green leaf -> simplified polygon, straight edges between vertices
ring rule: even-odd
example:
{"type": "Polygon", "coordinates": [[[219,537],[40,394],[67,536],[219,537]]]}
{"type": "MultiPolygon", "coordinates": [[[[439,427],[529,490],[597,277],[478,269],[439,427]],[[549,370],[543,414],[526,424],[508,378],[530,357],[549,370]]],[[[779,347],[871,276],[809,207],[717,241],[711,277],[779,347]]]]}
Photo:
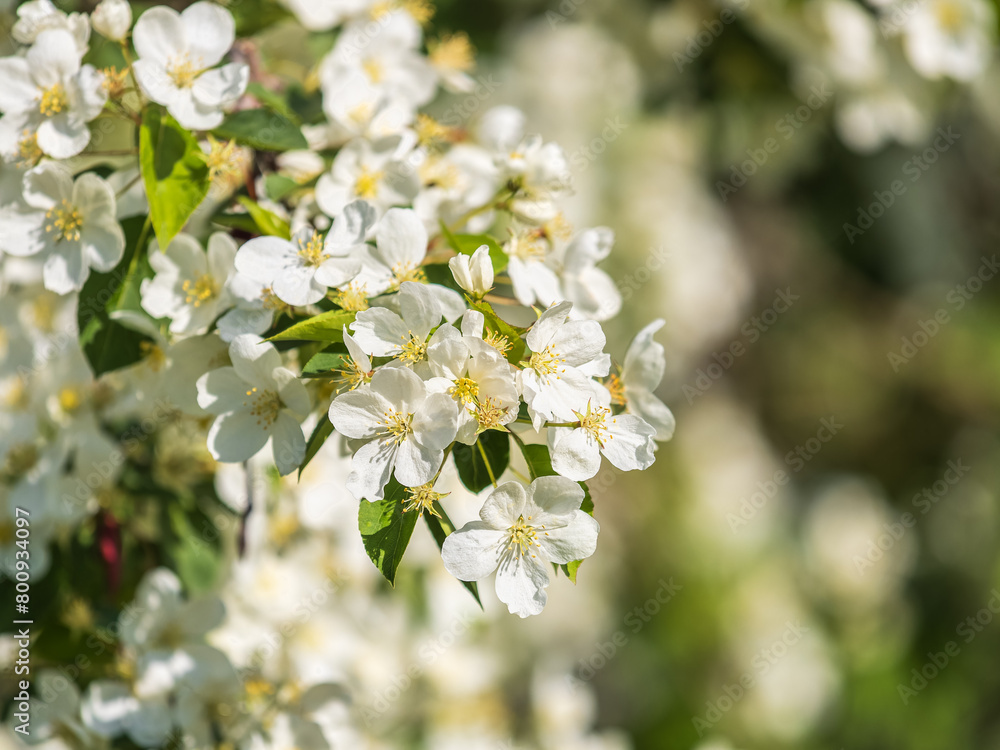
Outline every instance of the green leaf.
{"type": "Polygon", "coordinates": [[[278,174],[268,174],[265,179],[265,189],[268,197],[274,201],[279,201],[300,187],[300,184],[290,177],[278,174]]]}
{"type": "Polygon", "coordinates": [[[300,477],[303,470],[317,453],[329,437],[334,432],[334,426],[325,413],[320,419],[313,431],[308,441],[304,458],[299,468],[298,476],[300,477]]]}
{"type": "Polygon", "coordinates": [[[212,218],[212,222],[223,227],[237,229],[245,232],[251,235],[259,234],[259,228],[253,218],[249,214],[243,213],[233,213],[221,212],[216,214],[212,218]]]}
{"type": "Polygon", "coordinates": [[[237,201],[246,208],[261,234],[279,237],[283,239],[290,239],[290,228],[287,222],[246,196],[240,196],[237,201]]]}
{"type": "Polygon", "coordinates": [[[161,250],[165,250],[170,242],[183,227],[207,194],[210,186],[209,170],[202,151],[193,135],[181,126],[168,114],[162,113],[158,107],[150,106],[145,111],[139,134],[139,157],[141,173],[149,203],[153,228],[161,250]]]}
{"type": "Polygon", "coordinates": [[[344,344],[335,344],[317,353],[310,358],[302,369],[302,377],[313,378],[332,378],[341,376],[340,370],[344,367],[345,359],[350,357],[344,344]]]}
{"type": "Polygon", "coordinates": [[[487,234],[454,234],[450,232],[445,224],[441,222],[442,233],[451,248],[460,254],[471,255],[482,245],[487,245],[495,273],[499,273],[506,268],[509,258],[494,238],[487,234]]]}
{"type": "Polygon", "coordinates": [[[217,547],[206,541],[197,529],[204,526],[200,524],[192,524],[192,520],[199,520],[207,518],[200,513],[193,519],[189,518],[178,505],[171,505],[168,511],[172,533],[166,541],[166,550],[169,556],[173,558],[173,565],[186,590],[192,595],[207,593],[213,589],[220,573],[222,557],[217,547]]]}
{"type": "Polygon", "coordinates": [[[453,450],[453,454],[460,479],[465,487],[474,493],[478,493],[493,483],[493,479],[498,479],[509,463],[510,439],[507,433],[488,429],[480,435],[476,443],[472,446],[456,443],[453,450]],[[489,469],[484,459],[484,454],[489,463],[489,469]],[[492,469],[492,480],[490,475],[492,469]]]}
{"type": "Polygon", "coordinates": [[[268,88],[257,82],[251,82],[247,88],[247,93],[251,95],[255,98],[265,107],[279,113],[292,122],[298,124],[298,116],[288,105],[286,101],[281,94],[268,88]]]}
{"type": "Polygon", "coordinates": [[[308,148],[308,144],[299,127],[279,113],[267,108],[260,108],[237,111],[227,116],[221,125],[212,132],[216,137],[234,140],[241,144],[261,151],[283,151],[308,148]]]}
{"type": "Polygon", "coordinates": [[[115,268],[105,273],[91,273],[80,292],[77,313],[80,344],[96,376],[134,364],[143,357],[142,345],[151,339],[110,318],[110,313],[122,309],[139,309],[139,285],[149,269],[145,254],[149,232],[143,233],[146,219],[140,216],[122,220],[126,243],[123,258],[115,268]]]}
{"type": "Polygon", "coordinates": [[[352,311],[338,310],[333,310],[318,315],[295,324],[268,339],[270,341],[302,340],[309,341],[342,342],[343,338],[342,327],[354,321],[356,313],[352,311]]]}
{"type": "Polygon", "coordinates": [[[415,511],[403,512],[405,488],[394,479],[390,479],[386,487],[383,500],[376,502],[361,501],[359,508],[359,528],[367,554],[389,583],[394,584],[397,569],[408,544],[419,516],[415,511]]]}
{"type": "Polygon", "coordinates": [[[522,446],[521,451],[528,467],[530,478],[533,480],[543,476],[552,476],[558,474],[552,468],[548,447],[543,444],[527,444],[522,446]]]}
{"type": "Polygon", "coordinates": [[[506,359],[513,364],[520,363],[525,351],[525,343],[523,337],[524,330],[516,328],[500,318],[495,312],[490,304],[484,301],[476,302],[470,301],[470,306],[484,315],[486,331],[506,338],[511,345],[506,354],[506,359]]]}
{"type": "MultiPolygon", "coordinates": [[[[439,548],[443,548],[444,539],[456,530],[453,523],[439,503],[435,503],[434,508],[441,517],[437,517],[429,513],[424,513],[423,516],[439,548]]],[[[482,609],[482,604],[479,596],[477,583],[474,581],[460,581],[465,588],[472,594],[477,603],[482,609]]]]}

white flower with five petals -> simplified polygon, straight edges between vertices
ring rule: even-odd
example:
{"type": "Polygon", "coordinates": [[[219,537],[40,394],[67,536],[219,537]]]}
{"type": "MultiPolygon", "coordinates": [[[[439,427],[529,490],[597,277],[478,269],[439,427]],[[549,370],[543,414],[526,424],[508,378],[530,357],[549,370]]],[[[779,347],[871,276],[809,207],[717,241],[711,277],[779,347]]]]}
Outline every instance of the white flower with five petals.
{"type": "Polygon", "coordinates": [[[34,147],[53,158],[64,159],[80,153],[90,143],[91,135],[88,124],[100,114],[108,97],[103,87],[104,75],[90,65],[81,65],[80,54],[70,31],[56,28],[42,31],[25,56],[0,58],[0,112],[5,113],[0,123],[0,152],[20,155],[25,161],[34,147]]]}
{"type": "Polygon", "coordinates": [[[226,283],[233,274],[233,264],[237,251],[235,241],[226,233],[216,232],[209,238],[207,253],[192,236],[182,233],[177,235],[163,253],[155,242],[151,244],[148,256],[150,264],[156,273],[153,279],[144,280],[141,286],[141,306],[154,318],[166,317],[170,318],[170,332],[188,334],[205,332],[220,314],[233,305],[226,283]]]}
{"type": "Polygon", "coordinates": [[[580,509],[585,494],[578,483],[563,477],[539,477],[527,487],[517,482],[509,482],[501,485],[490,494],[480,511],[480,520],[471,522],[447,537],[441,550],[445,567],[455,577],[465,581],[477,581],[485,578],[496,569],[496,591],[499,599],[507,605],[510,612],[523,618],[541,612],[547,600],[545,589],[550,583],[547,568],[550,563],[563,564],[590,557],[596,550],[599,525],[595,519],[580,509]]]}
{"type": "Polygon", "coordinates": [[[385,486],[392,475],[404,486],[415,487],[429,482],[441,466],[445,449],[456,437],[458,415],[456,404],[450,396],[442,393],[429,393],[423,381],[407,368],[391,367],[376,371],[369,384],[338,396],[330,405],[329,417],[337,431],[349,438],[368,441],[355,453],[347,487],[356,497],[374,502],[383,499],[385,486]]]}
{"type": "Polygon", "coordinates": [[[600,324],[594,321],[569,321],[572,303],[564,302],[547,309],[533,325],[525,339],[532,353],[519,374],[522,393],[534,426],[537,431],[545,421],[574,421],[576,416],[599,391],[591,377],[606,376],[610,367],[610,357],[602,352],[606,339],[600,324]]]}
{"type": "Polygon", "coordinates": [[[553,469],[561,475],[576,481],[585,481],[595,476],[600,467],[602,453],[617,469],[624,471],[649,468],[655,460],[655,429],[639,417],[631,414],[612,415],[609,403],[596,400],[588,403],[585,411],[574,412],[578,421],[574,427],[550,427],[547,436],[553,469]]]}
{"type": "Polygon", "coordinates": [[[43,278],[46,288],[59,294],[80,290],[90,274],[90,268],[103,272],[111,270],[122,257],[125,243],[124,234],[116,219],[116,204],[114,192],[105,180],[92,173],[84,173],[75,180],[67,166],[56,162],[46,162],[25,173],[23,185],[24,205],[0,211],[0,249],[14,256],[28,256],[41,253],[44,257],[43,278]]]}
{"type": "Polygon", "coordinates": [[[235,258],[237,270],[254,280],[269,286],[278,298],[289,305],[298,306],[316,303],[326,295],[328,288],[343,286],[355,278],[362,269],[361,252],[365,249],[364,237],[374,221],[374,213],[369,205],[362,201],[356,201],[345,208],[342,215],[335,220],[326,238],[309,226],[299,229],[290,241],[272,236],[257,237],[244,244],[235,258]]]}
{"type": "Polygon", "coordinates": [[[657,319],[638,332],[628,348],[620,374],[612,376],[608,385],[614,402],[624,405],[627,413],[639,416],[656,430],[655,440],[663,442],[672,439],[675,427],[675,419],[671,411],[654,393],[662,380],[666,364],[663,346],[654,340],[653,336],[666,322],[662,319],[657,319]]]}
{"type": "Polygon", "coordinates": [[[207,130],[217,127],[223,120],[222,108],[242,96],[249,81],[249,67],[241,63],[231,63],[215,69],[235,40],[235,23],[229,11],[211,2],[196,2],[181,13],[164,6],[156,6],[146,11],[136,22],[133,32],[133,40],[139,59],[132,65],[135,77],[143,91],[154,101],[167,107],[168,111],[183,127],[195,130],[207,130]]]}
{"type": "Polygon", "coordinates": [[[305,454],[306,443],[300,423],[310,411],[310,399],[304,386],[293,372],[282,366],[280,355],[274,347],[252,334],[244,334],[233,339],[229,349],[232,366],[216,369],[202,375],[197,382],[199,406],[217,416],[208,433],[208,447],[213,457],[220,462],[243,462],[255,456],[270,439],[275,463],[281,475],[289,474],[299,466],[305,454]]]}

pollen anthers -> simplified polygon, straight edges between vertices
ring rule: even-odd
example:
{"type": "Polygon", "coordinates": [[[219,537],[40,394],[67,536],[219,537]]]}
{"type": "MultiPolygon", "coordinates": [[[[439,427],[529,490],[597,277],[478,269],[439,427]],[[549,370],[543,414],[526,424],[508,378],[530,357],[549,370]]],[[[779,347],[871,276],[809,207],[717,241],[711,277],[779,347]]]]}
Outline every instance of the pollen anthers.
{"type": "Polygon", "coordinates": [[[283,310],[289,307],[288,305],[279,299],[273,291],[272,287],[268,286],[263,288],[260,295],[260,298],[264,308],[268,310],[283,310]]]}
{"type": "Polygon", "coordinates": [[[279,396],[276,392],[269,390],[260,390],[254,386],[245,391],[247,399],[243,402],[243,406],[249,406],[251,415],[257,418],[257,424],[268,428],[275,422],[282,408],[282,404],[279,396]]]}
{"type": "Polygon", "coordinates": [[[56,83],[51,86],[39,91],[39,102],[38,106],[40,114],[46,117],[51,117],[61,113],[68,108],[69,104],[68,98],[65,90],[61,83],[56,83]]]}
{"type": "MultiPolygon", "coordinates": [[[[537,539],[537,528],[529,523],[532,519],[532,515],[525,518],[522,514],[515,523],[508,528],[509,536],[508,546],[507,549],[515,555],[521,557],[533,547],[541,547],[540,543],[537,539]]],[[[544,526],[539,526],[538,529],[544,529],[544,526]]],[[[535,557],[535,553],[531,553],[531,557],[535,557]]]]}
{"type": "Polygon", "coordinates": [[[380,0],[371,7],[370,15],[373,20],[379,21],[395,10],[402,10],[410,15],[417,23],[424,25],[428,23],[434,15],[435,9],[430,0],[380,0]]]}
{"type": "Polygon", "coordinates": [[[560,357],[551,344],[543,350],[532,353],[529,362],[529,367],[542,375],[550,375],[555,374],[560,371],[559,365],[566,360],[560,357]]]}
{"type": "Polygon", "coordinates": [[[152,371],[159,372],[163,368],[166,363],[166,355],[162,347],[155,343],[150,341],[142,341],[140,344],[140,351],[144,360],[152,371]]]}
{"type": "Polygon", "coordinates": [[[599,446],[603,447],[606,441],[613,439],[613,435],[610,434],[605,423],[606,418],[611,415],[611,409],[599,406],[594,408],[589,402],[586,413],[573,412],[579,418],[580,428],[586,431],[589,435],[595,439],[599,446]]]}
{"type": "Polygon", "coordinates": [[[236,150],[238,145],[235,140],[220,141],[208,134],[208,140],[210,149],[205,158],[209,169],[209,178],[214,181],[219,178],[227,179],[239,176],[241,169],[239,155],[236,150]]]}
{"type": "Polygon", "coordinates": [[[513,343],[504,335],[496,331],[489,331],[484,338],[484,342],[492,347],[502,355],[506,357],[507,352],[513,347],[513,343]]]}
{"type": "Polygon", "coordinates": [[[547,253],[546,243],[541,234],[536,231],[513,235],[504,247],[509,255],[525,261],[544,259],[547,253]]]}
{"type": "Polygon", "coordinates": [[[479,432],[498,427],[502,425],[508,410],[500,406],[499,400],[492,397],[487,397],[479,401],[475,409],[475,414],[479,427],[479,432]]]}
{"type": "Polygon", "coordinates": [[[193,60],[189,54],[185,53],[173,57],[169,60],[166,69],[169,76],[174,83],[179,88],[189,88],[193,86],[194,81],[197,77],[200,71],[200,66],[193,60]]]}
{"type": "Polygon", "coordinates": [[[406,491],[410,497],[405,503],[403,508],[403,512],[417,511],[419,515],[425,511],[440,518],[440,515],[434,506],[440,499],[451,493],[441,493],[433,491],[433,483],[430,482],[418,487],[408,488],[406,491]]]}
{"type": "Polygon", "coordinates": [[[367,284],[353,281],[344,288],[335,293],[333,300],[344,310],[358,312],[369,309],[367,284]]]}
{"type": "Polygon", "coordinates": [[[219,286],[215,279],[209,274],[205,274],[194,280],[185,280],[182,285],[182,290],[186,295],[185,302],[196,308],[217,295],[219,291],[219,286]]]}
{"type": "Polygon", "coordinates": [[[317,232],[313,232],[312,236],[302,244],[300,241],[300,247],[298,254],[308,266],[319,267],[330,255],[324,252],[325,246],[325,239],[317,232]]]}
{"type": "Polygon", "coordinates": [[[427,346],[426,342],[414,335],[412,331],[408,331],[408,335],[401,338],[403,342],[399,347],[396,357],[410,364],[418,362],[426,358],[427,346]]]}
{"type": "Polygon", "coordinates": [[[448,391],[454,398],[464,404],[469,404],[478,398],[479,392],[479,386],[477,382],[470,378],[464,377],[456,380],[454,385],[448,391]]]}
{"type": "Polygon", "coordinates": [[[384,170],[371,170],[363,166],[355,180],[355,192],[358,197],[363,199],[370,200],[375,199],[378,195],[380,183],[384,178],[385,174],[384,170]]]}
{"type": "Polygon", "coordinates": [[[392,270],[393,278],[391,284],[391,289],[397,289],[401,286],[403,282],[410,281],[418,283],[427,283],[427,278],[425,272],[420,266],[412,263],[404,262],[393,265],[392,270]]]}
{"type": "Polygon", "coordinates": [[[81,236],[81,229],[84,223],[82,213],[66,199],[62,199],[61,203],[49,209],[45,215],[46,220],[45,231],[54,234],[56,242],[60,242],[64,240],[79,241],[81,236]]]}
{"type": "Polygon", "coordinates": [[[469,71],[474,65],[474,51],[466,33],[444,34],[438,41],[428,41],[429,58],[433,66],[450,70],[463,71],[469,71]]]}
{"type": "Polygon", "coordinates": [[[618,405],[627,405],[627,400],[625,390],[625,386],[621,378],[618,374],[611,374],[605,384],[611,396],[611,403],[618,405]]]}
{"type": "Polygon", "coordinates": [[[37,134],[29,129],[23,129],[17,143],[16,162],[19,167],[28,168],[35,166],[39,162],[43,155],[43,153],[37,142],[37,134]]]}
{"type": "Polygon", "coordinates": [[[412,425],[413,414],[407,414],[391,409],[384,413],[385,420],[379,424],[384,427],[384,433],[391,435],[394,442],[399,445],[413,432],[412,425]]]}
{"type": "MultiPolygon", "coordinates": [[[[364,371],[357,362],[352,359],[348,363],[345,357],[345,366],[337,371],[341,375],[347,386],[347,390],[352,391],[361,385],[370,381],[375,371],[364,371]]],[[[343,385],[337,391],[343,390],[343,385]]]]}

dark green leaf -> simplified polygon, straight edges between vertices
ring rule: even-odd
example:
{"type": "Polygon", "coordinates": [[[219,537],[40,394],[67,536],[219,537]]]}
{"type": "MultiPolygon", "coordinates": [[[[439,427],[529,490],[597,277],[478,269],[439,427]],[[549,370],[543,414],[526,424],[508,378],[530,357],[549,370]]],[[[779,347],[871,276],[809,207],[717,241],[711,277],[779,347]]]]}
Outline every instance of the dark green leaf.
{"type": "Polygon", "coordinates": [[[243,213],[231,213],[222,212],[215,214],[212,218],[212,222],[221,226],[240,230],[252,235],[259,234],[259,229],[255,221],[249,214],[243,213]]]}
{"type": "Polygon", "coordinates": [[[158,107],[150,106],[145,111],[139,135],[139,156],[141,173],[149,203],[153,228],[161,250],[165,250],[206,196],[210,187],[209,171],[204,155],[193,135],[181,126],[168,114],[162,113],[158,107]]]}
{"type": "Polygon", "coordinates": [[[293,179],[279,174],[269,174],[265,179],[265,189],[268,197],[274,201],[279,201],[300,187],[299,183],[293,179]]]}
{"type": "Polygon", "coordinates": [[[287,103],[281,94],[266,87],[258,82],[251,82],[247,88],[247,93],[251,95],[255,98],[264,106],[280,114],[295,124],[299,124],[297,114],[289,108],[287,103]]]}
{"type": "Polygon", "coordinates": [[[493,479],[498,479],[509,463],[510,439],[507,433],[488,429],[480,435],[476,443],[472,446],[456,443],[453,450],[453,454],[460,479],[465,487],[474,493],[478,493],[493,483],[493,479]],[[488,469],[483,453],[489,464],[488,469]]]}
{"type": "Polygon", "coordinates": [[[302,370],[302,377],[315,378],[331,378],[340,376],[339,370],[344,367],[345,358],[349,358],[345,345],[335,344],[317,353],[310,358],[302,370]]]}
{"type": "MultiPolygon", "coordinates": [[[[439,548],[442,548],[445,538],[456,530],[453,523],[439,503],[435,503],[435,510],[440,514],[439,518],[429,513],[424,513],[424,518],[439,548]]],[[[477,583],[474,581],[460,581],[463,585],[473,596],[482,609],[482,604],[479,596],[477,583]]]]}
{"type": "Polygon", "coordinates": [[[343,340],[343,327],[354,321],[356,313],[351,311],[333,310],[313,317],[295,324],[268,339],[272,341],[299,340],[312,341],[339,342],[343,340]]]}
{"type": "Polygon", "coordinates": [[[359,528],[367,554],[386,579],[393,585],[399,564],[409,542],[419,516],[415,511],[403,512],[405,488],[394,479],[390,479],[385,491],[383,500],[376,502],[361,501],[359,508],[359,528]]]}
{"type": "Polygon", "coordinates": [[[278,112],[265,108],[238,111],[228,115],[221,125],[212,132],[216,137],[234,140],[241,144],[258,150],[269,151],[283,151],[308,148],[308,144],[299,127],[278,112]]]}
{"type": "Polygon", "coordinates": [[[240,196],[237,201],[245,207],[261,234],[279,237],[283,239],[290,239],[290,228],[287,222],[246,196],[240,196]]]}
{"type": "Polygon", "coordinates": [[[80,293],[77,314],[81,346],[96,376],[139,362],[143,355],[142,345],[151,339],[109,318],[110,312],[122,309],[138,309],[138,287],[148,268],[145,253],[149,233],[143,233],[145,217],[131,217],[122,222],[126,243],[123,258],[115,268],[106,273],[91,273],[80,293]]]}

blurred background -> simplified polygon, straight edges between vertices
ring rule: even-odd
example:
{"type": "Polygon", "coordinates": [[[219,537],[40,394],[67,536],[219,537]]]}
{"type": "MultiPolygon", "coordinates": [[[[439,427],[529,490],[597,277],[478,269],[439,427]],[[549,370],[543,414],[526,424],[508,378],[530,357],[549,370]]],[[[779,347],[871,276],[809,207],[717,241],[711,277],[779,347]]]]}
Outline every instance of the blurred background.
{"type": "MultiPolygon", "coordinates": [[[[269,514],[253,511],[247,539],[268,545],[266,554],[238,559],[224,597],[230,618],[212,643],[235,655],[251,633],[266,632],[308,587],[288,565],[336,573],[330,599],[286,645],[285,662],[257,667],[272,682],[289,670],[351,684],[355,697],[343,746],[402,747],[760,750],[779,748],[1000,748],[1000,559],[997,542],[1000,481],[1000,262],[997,255],[1000,157],[996,7],[986,0],[649,2],[638,0],[439,0],[434,31],[466,31],[478,53],[477,90],[435,105],[471,124],[493,105],[512,104],[525,110],[529,128],[566,149],[575,184],[567,215],[574,228],[607,225],[618,237],[606,267],[625,298],[624,313],[608,324],[609,351],[620,361],[634,332],[658,316],[669,365],[659,393],[677,415],[677,431],[649,472],[624,474],[607,467],[591,486],[602,531],[599,553],[581,567],[577,585],[558,579],[544,615],[524,621],[508,616],[484,585],[484,613],[443,570],[433,542],[422,526],[391,592],[359,549],[351,501],[328,493],[347,469],[334,445],[297,486],[259,473],[274,491],[269,514]]],[[[134,591],[140,567],[125,567],[121,590],[93,607],[74,594],[100,571],[70,567],[58,551],[46,589],[64,624],[46,634],[38,652],[56,666],[111,624],[134,591]]],[[[177,429],[133,460],[160,468],[156,497],[176,497],[230,532],[244,499],[244,476],[221,469],[213,488],[188,492],[169,483],[196,478],[209,459],[177,429]]],[[[179,543],[170,553],[187,587],[211,590],[219,562],[179,543]]],[[[137,510],[117,515],[126,531],[125,559],[147,560],[155,526],[137,510]]],[[[459,525],[476,513],[455,480],[452,516],[459,525]]],[[[289,46],[281,22],[263,33],[262,48],[289,46]]],[[[126,481],[107,507],[154,491],[126,481]]],[[[87,550],[106,529],[99,519],[74,545],[87,550]]]]}

